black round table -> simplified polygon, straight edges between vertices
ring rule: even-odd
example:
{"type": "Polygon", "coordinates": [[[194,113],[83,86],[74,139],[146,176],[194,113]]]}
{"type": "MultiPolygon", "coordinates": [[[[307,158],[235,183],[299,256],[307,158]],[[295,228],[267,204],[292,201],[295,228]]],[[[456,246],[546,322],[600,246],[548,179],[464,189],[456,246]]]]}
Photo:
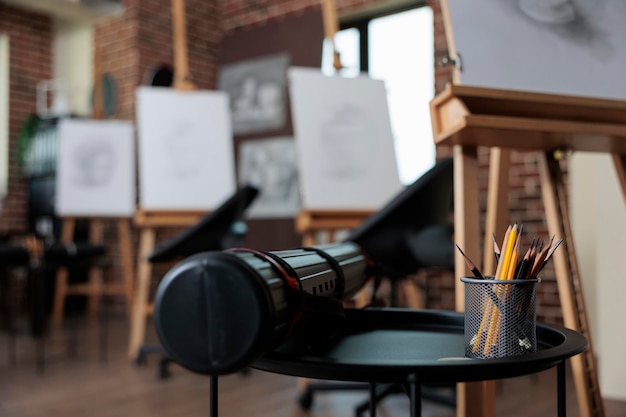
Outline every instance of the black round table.
{"type": "MultiPolygon", "coordinates": [[[[431,310],[412,310],[392,308],[371,308],[358,310],[346,310],[346,319],[341,331],[331,340],[310,347],[295,343],[286,343],[253,363],[252,367],[269,372],[316,379],[366,382],[373,386],[378,383],[396,383],[404,385],[411,399],[411,417],[421,416],[421,384],[454,383],[507,378],[539,372],[557,366],[557,388],[558,416],[565,416],[565,360],[585,350],[587,346],[587,339],[579,333],[557,325],[537,324],[537,352],[514,357],[493,359],[473,359],[465,357],[464,346],[464,317],[461,313],[431,310]]],[[[217,400],[217,385],[215,380],[213,398],[217,400]]],[[[369,414],[374,417],[375,408],[372,404],[369,414]]]]}

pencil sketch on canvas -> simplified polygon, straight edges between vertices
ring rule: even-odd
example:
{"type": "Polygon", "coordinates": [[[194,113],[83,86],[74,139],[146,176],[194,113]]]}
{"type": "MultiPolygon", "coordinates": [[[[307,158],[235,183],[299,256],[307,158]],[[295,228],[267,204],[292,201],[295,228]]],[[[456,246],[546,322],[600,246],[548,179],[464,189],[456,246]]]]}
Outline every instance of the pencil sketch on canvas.
{"type": "Polygon", "coordinates": [[[240,146],[239,183],[244,184],[249,183],[259,188],[259,195],[248,211],[250,218],[273,218],[292,217],[297,214],[300,207],[300,199],[295,144],[293,138],[286,137],[245,141],[240,146]]]}
{"type": "Polygon", "coordinates": [[[388,111],[386,89],[383,81],[363,76],[352,78],[337,76],[325,76],[319,69],[291,67],[288,72],[292,113],[293,118],[300,177],[302,204],[305,209],[378,209],[402,188],[398,173],[394,142],[388,111]]]}
{"type": "Polygon", "coordinates": [[[228,106],[228,97],[224,92],[212,91],[183,91],[159,87],[140,87],[137,91],[137,103],[139,182],[140,208],[156,210],[212,210],[233,194],[236,188],[233,145],[228,106]]]}
{"type": "Polygon", "coordinates": [[[224,66],[218,71],[217,89],[229,93],[233,132],[235,135],[256,133],[279,129],[285,125],[287,116],[287,87],[286,72],[290,57],[285,53],[281,53],[242,61],[224,66]]]}
{"type": "Polygon", "coordinates": [[[134,213],[136,204],[135,195],[134,127],[130,122],[120,121],[105,121],[81,119],[64,119],[59,122],[59,149],[57,157],[56,196],[55,208],[58,214],[64,216],[129,216],[134,213]]]}
{"type": "Polygon", "coordinates": [[[366,108],[355,102],[340,102],[336,105],[331,107],[325,118],[321,121],[320,144],[323,153],[328,156],[320,161],[328,175],[337,179],[346,178],[354,179],[367,174],[367,169],[375,164],[376,129],[369,116],[366,108]]]}
{"type": "Polygon", "coordinates": [[[602,0],[509,0],[509,5],[514,10],[518,11],[519,15],[543,30],[546,30],[566,40],[588,48],[592,55],[601,59],[613,54],[609,32],[602,25],[602,15],[606,6],[602,0]]]}
{"type": "Polygon", "coordinates": [[[470,2],[463,0],[447,0],[455,46],[463,61],[463,69],[460,75],[462,84],[484,87],[621,99],[626,98],[626,86],[623,82],[623,69],[626,65],[626,10],[626,2],[618,0],[477,0],[470,2]]]}
{"type": "Polygon", "coordinates": [[[78,143],[73,152],[73,157],[69,168],[72,169],[72,181],[79,187],[93,188],[104,187],[109,184],[113,177],[117,158],[113,145],[103,137],[93,137],[92,139],[83,141],[83,143],[78,143]]]}

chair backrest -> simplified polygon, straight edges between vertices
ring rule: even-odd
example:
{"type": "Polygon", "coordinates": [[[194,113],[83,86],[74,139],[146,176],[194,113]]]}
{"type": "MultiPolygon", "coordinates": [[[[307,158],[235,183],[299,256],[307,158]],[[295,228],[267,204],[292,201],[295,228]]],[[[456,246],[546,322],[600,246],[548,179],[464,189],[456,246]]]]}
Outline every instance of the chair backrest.
{"type": "Polygon", "coordinates": [[[162,262],[172,260],[176,258],[189,256],[203,251],[222,250],[227,248],[226,240],[233,231],[233,225],[242,220],[245,211],[255,199],[259,191],[255,186],[246,185],[241,188],[215,210],[205,216],[197,223],[156,248],[148,258],[150,262],[162,262]]]}
{"type": "Polygon", "coordinates": [[[379,211],[369,217],[345,239],[360,245],[386,276],[398,277],[413,273],[423,266],[430,266],[431,262],[416,254],[416,245],[422,245],[423,239],[437,239],[431,242],[433,247],[439,247],[442,252],[441,257],[432,260],[432,265],[453,262],[452,220],[451,215],[453,208],[453,162],[451,157],[439,161],[429,170],[395,197],[379,211]]]}

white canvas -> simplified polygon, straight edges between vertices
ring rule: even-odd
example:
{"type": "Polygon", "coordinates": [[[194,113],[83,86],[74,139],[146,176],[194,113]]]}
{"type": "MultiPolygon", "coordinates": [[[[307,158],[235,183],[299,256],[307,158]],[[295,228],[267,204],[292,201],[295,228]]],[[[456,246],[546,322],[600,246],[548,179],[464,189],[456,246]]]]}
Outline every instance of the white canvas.
{"type": "Polygon", "coordinates": [[[296,154],[294,139],[290,137],[280,137],[257,140],[249,140],[241,143],[239,150],[239,183],[244,184],[251,184],[259,188],[259,193],[247,213],[250,218],[285,218],[294,217],[300,208],[300,200],[296,154]]]}
{"type": "Polygon", "coordinates": [[[227,95],[223,92],[211,91],[181,91],[168,88],[140,87],[136,93],[138,133],[140,204],[143,210],[212,210],[233,194],[236,188],[232,134],[227,95]]]}
{"type": "Polygon", "coordinates": [[[463,67],[460,77],[461,84],[475,86],[620,99],[626,99],[626,83],[622,82],[626,63],[626,1],[615,0],[447,0],[456,50],[461,55],[463,67]]]}
{"type": "Polygon", "coordinates": [[[112,217],[129,217],[135,212],[136,202],[134,135],[134,128],[131,122],[123,121],[106,121],[79,119],[64,119],[59,122],[58,131],[59,145],[57,159],[56,188],[56,199],[55,210],[59,216],[112,217]]]}
{"type": "Polygon", "coordinates": [[[349,78],[323,75],[318,69],[291,67],[289,73],[291,106],[299,161],[303,209],[378,209],[402,189],[398,173],[393,137],[391,129],[384,82],[366,77],[349,78]]]}

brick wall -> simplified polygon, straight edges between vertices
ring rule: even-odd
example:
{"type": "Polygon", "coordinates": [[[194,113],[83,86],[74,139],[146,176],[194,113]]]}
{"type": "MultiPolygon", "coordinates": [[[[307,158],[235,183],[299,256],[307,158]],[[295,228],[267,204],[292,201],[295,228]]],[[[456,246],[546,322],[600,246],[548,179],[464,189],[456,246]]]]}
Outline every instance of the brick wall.
{"type": "MultiPolygon", "coordinates": [[[[119,97],[119,105],[116,113],[113,117],[131,120],[134,118],[134,92],[138,86],[144,84],[154,68],[161,65],[173,66],[171,0],[125,0],[125,12],[122,16],[109,19],[96,26],[96,43],[103,48],[103,70],[112,74],[118,83],[119,97]]],[[[219,30],[217,8],[214,1],[200,0],[186,0],[187,43],[189,66],[193,82],[198,88],[205,89],[213,88],[215,81],[217,48],[221,34],[219,30]]]]}
{"type": "Polygon", "coordinates": [[[10,70],[9,81],[10,85],[9,102],[9,185],[7,198],[3,201],[0,219],[0,234],[20,232],[26,227],[25,217],[26,209],[26,189],[25,184],[19,172],[19,166],[17,156],[17,144],[20,129],[25,120],[36,111],[36,86],[39,81],[51,79],[52,63],[51,59],[52,41],[51,33],[52,23],[50,19],[38,14],[29,12],[0,3],[0,33],[9,35],[10,49],[10,70]]]}

